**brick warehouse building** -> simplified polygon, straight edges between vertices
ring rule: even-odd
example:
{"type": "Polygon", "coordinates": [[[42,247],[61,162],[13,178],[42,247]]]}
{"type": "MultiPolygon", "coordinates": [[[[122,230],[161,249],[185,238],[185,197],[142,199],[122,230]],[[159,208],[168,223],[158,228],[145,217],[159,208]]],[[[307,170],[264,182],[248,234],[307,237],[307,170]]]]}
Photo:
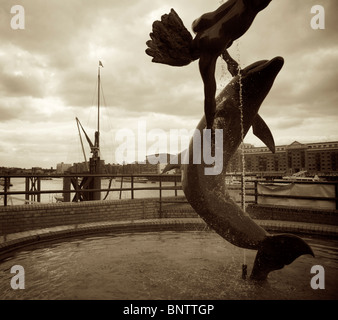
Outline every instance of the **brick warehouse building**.
{"type": "MultiPolygon", "coordinates": [[[[276,175],[289,175],[301,171],[306,171],[310,174],[329,175],[338,175],[338,141],[328,142],[311,143],[303,144],[296,141],[289,145],[276,146],[276,151],[274,155],[267,147],[256,147],[250,144],[244,144],[245,164],[245,168],[247,172],[259,174],[260,173],[276,175]]],[[[240,172],[242,167],[241,160],[241,151],[240,148],[229,163],[228,171],[233,172],[240,172]]]]}

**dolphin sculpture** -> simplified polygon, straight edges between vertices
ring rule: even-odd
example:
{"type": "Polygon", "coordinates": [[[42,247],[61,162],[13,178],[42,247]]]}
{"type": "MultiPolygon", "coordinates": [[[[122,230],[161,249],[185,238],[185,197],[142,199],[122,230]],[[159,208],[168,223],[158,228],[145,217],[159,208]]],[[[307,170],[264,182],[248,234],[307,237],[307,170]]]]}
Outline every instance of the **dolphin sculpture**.
{"type": "MultiPolygon", "coordinates": [[[[259,108],[270,90],[276,77],[284,63],[283,58],[277,57],[269,61],[265,60],[254,63],[242,70],[240,75],[234,77],[217,98],[217,106],[213,123],[213,129],[222,129],[223,138],[222,145],[223,168],[221,173],[217,175],[205,175],[205,163],[193,164],[193,138],[191,139],[188,152],[184,152],[178,157],[182,157],[182,187],[188,201],[202,219],[223,238],[236,246],[248,249],[258,250],[251,275],[251,279],[258,280],[265,280],[271,271],[280,269],[294,261],[299,256],[305,254],[314,255],[307,243],[299,237],[289,234],[272,235],[258,225],[230,198],[225,185],[225,179],[226,167],[230,159],[238,148],[242,140],[242,128],[245,136],[251,126],[254,133],[274,152],[275,146],[271,132],[263,120],[258,114],[259,108]],[[240,100],[242,104],[243,126],[241,128],[240,100]],[[240,87],[240,81],[242,88],[242,98],[239,97],[240,87]]],[[[204,116],[196,128],[201,133],[207,124],[204,116]]],[[[164,173],[175,166],[170,164],[164,169],[164,173]]],[[[208,141],[216,148],[215,138],[208,141]]]]}

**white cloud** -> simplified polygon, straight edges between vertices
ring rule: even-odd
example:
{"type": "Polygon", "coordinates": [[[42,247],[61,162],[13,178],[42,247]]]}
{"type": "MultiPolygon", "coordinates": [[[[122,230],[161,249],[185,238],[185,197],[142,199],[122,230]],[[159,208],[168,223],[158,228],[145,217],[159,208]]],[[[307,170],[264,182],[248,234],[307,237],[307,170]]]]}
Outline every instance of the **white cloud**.
{"type": "MultiPolygon", "coordinates": [[[[0,12],[0,30],[2,39],[0,45],[0,131],[3,138],[0,144],[0,165],[29,167],[34,166],[55,167],[57,162],[82,161],[75,119],[78,117],[92,136],[96,126],[96,81],[98,60],[103,61],[104,67],[101,71],[105,99],[102,103],[102,142],[107,163],[113,161],[114,135],[120,128],[135,128],[140,119],[146,121],[149,128],[158,128],[167,132],[171,129],[193,129],[203,114],[203,87],[196,62],[184,68],[176,68],[152,63],[150,57],[145,54],[146,45],[153,22],[174,8],[189,30],[193,20],[203,13],[214,10],[221,1],[188,0],[184,1],[143,0],[126,2],[114,0],[84,1],[79,0],[61,1],[53,0],[15,1],[25,7],[26,17],[26,29],[13,31],[10,26],[12,0],[3,0],[0,12]]],[[[314,0],[280,1],[273,0],[266,9],[259,14],[246,34],[230,48],[231,54],[244,66],[261,59],[270,59],[278,55],[285,57],[285,64],[261,109],[260,113],[269,125],[277,143],[287,144],[295,140],[304,141],[319,141],[323,139],[338,140],[336,125],[338,118],[336,108],[338,100],[336,86],[337,80],[338,26],[336,22],[337,0],[325,0],[326,18],[326,30],[312,30],[310,26],[310,7],[318,2],[314,0]]],[[[231,79],[220,61],[217,70],[217,78],[219,89],[231,79]]],[[[246,140],[259,143],[250,133],[246,140]]]]}

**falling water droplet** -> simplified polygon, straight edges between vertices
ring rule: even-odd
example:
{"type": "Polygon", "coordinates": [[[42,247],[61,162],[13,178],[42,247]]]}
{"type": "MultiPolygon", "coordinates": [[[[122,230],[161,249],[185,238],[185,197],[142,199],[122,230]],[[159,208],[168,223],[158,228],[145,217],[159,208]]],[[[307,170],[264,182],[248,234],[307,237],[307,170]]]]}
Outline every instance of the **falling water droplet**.
{"type": "MultiPolygon", "coordinates": [[[[245,137],[244,128],[244,124],[243,101],[243,88],[241,68],[240,57],[239,42],[237,42],[237,47],[236,45],[237,50],[238,60],[238,65],[239,87],[239,107],[240,113],[241,135],[241,159],[242,163],[241,188],[242,193],[241,200],[242,209],[245,213],[246,207],[246,202],[245,195],[246,197],[245,180],[245,166],[244,143],[244,135],[245,137]]],[[[243,251],[243,257],[242,274],[242,278],[246,280],[247,271],[246,256],[246,252],[244,248],[243,251]]]]}
{"type": "Polygon", "coordinates": [[[241,151],[242,173],[241,177],[242,193],[242,200],[241,202],[243,211],[245,211],[246,202],[245,195],[246,197],[245,180],[245,166],[244,145],[244,135],[245,137],[244,128],[244,123],[243,102],[243,90],[242,75],[240,71],[241,70],[240,65],[240,57],[239,46],[239,42],[237,42],[237,46],[238,64],[239,87],[239,107],[240,113],[241,135],[241,151]]]}

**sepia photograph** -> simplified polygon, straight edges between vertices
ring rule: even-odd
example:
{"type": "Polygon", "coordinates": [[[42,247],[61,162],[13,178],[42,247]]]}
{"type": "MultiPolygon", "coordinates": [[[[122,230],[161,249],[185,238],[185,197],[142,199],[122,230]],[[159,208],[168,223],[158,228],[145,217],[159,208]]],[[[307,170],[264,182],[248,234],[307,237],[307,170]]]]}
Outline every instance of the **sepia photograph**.
{"type": "Polygon", "coordinates": [[[117,319],[196,317],[220,319],[229,303],[256,301],[338,301],[338,25],[336,20],[338,5],[337,0],[143,0],[131,1],[109,0],[86,1],[82,0],[2,0],[0,8],[0,301],[22,300],[109,300],[112,304],[117,319]]]}

